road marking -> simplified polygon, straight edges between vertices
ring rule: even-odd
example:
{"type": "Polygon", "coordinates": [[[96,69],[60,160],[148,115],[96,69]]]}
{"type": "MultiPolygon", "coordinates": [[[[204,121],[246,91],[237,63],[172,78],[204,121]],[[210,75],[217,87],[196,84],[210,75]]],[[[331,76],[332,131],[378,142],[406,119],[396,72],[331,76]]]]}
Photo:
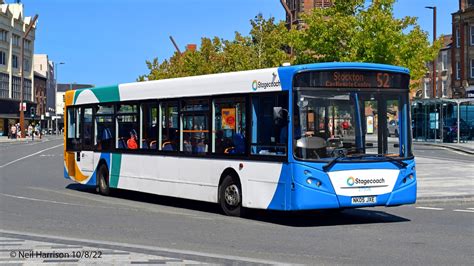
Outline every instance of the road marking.
{"type": "Polygon", "coordinates": [[[474,210],[474,208],[468,208],[466,209],[473,210],[474,210]]]}
{"type": "Polygon", "coordinates": [[[13,195],[8,194],[0,193],[0,195],[7,197],[15,198],[20,199],[28,200],[33,201],[43,202],[59,204],[65,205],[76,206],[86,207],[90,207],[91,206],[77,204],[71,203],[62,202],[47,200],[32,198],[25,197],[13,195]]]}
{"type": "Polygon", "coordinates": [[[45,149],[41,150],[37,152],[20,158],[12,161],[0,166],[0,168],[3,168],[14,163],[28,158],[39,154],[46,151],[62,146],[64,145],[62,144],[61,144],[45,149]]]}
{"type": "Polygon", "coordinates": [[[459,212],[465,212],[474,213],[474,210],[466,210],[456,209],[452,211],[459,212]]]}
{"type": "Polygon", "coordinates": [[[434,210],[444,210],[444,208],[429,207],[415,207],[418,209],[434,210]]]}

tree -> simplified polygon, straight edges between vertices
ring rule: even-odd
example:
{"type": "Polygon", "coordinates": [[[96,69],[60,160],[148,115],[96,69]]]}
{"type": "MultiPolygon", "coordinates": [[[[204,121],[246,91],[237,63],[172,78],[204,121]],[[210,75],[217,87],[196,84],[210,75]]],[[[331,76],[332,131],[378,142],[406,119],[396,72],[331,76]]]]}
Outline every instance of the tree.
{"type": "Polygon", "coordinates": [[[249,36],[244,36],[236,31],[233,40],[225,40],[215,37],[212,39],[202,37],[200,47],[197,51],[186,51],[182,54],[176,53],[170,58],[160,63],[157,58],[146,62],[149,73],[138,77],[137,81],[153,80],[216,73],[247,70],[272,67],[278,66],[290,60],[290,56],[284,50],[288,42],[288,31],[283,22],[275,23],[274,18],[266,19],[260,14],[250,21],[252,28],[249,36]]]}
{"type": "Polygon", "coordinates": [[[293,47],[296,54],[296,63],[330,62],[334,61],[349,62],[367,62],[397,65],[410,68],[412,81],[411,88],[417,87],[427,70],[426,62],[433,60],[437,56],[441,43],[440,39],[431,46],[427,35],[417,24],[416,17],[406,17],[398,19],[393,16],[393,7],[395,0],[373,0],[368,7],[364,7],[364,0],[336,0],[333,7],[324,9],[315,9],[310,13],[302,16],[306,26],[302,30],[292,29],[290,35],[290,43],[293,47]]]}

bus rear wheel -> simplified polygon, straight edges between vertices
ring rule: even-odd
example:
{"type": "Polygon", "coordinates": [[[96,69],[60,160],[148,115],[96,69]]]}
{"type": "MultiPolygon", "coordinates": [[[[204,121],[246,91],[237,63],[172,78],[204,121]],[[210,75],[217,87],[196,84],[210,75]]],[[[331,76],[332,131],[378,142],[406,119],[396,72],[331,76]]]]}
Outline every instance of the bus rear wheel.
{"type": "Polygon", "coordinates": [[[107,167],[105,164],[102,164],[99,168],[97,173],[98,183],[98,189],[99,193],[105,196],[111,195],[110,194],[109,179],[109,175],[107,167]]]}
{"type": "Polygon", "coordinates": [[[242,192],[240,184],[237,179],[229,175],[227,175],[223,180],[219,188],[219,199],[220,205],[225,214],[229,216],[235,216],[240,217],[242,214],[242,192]]]}

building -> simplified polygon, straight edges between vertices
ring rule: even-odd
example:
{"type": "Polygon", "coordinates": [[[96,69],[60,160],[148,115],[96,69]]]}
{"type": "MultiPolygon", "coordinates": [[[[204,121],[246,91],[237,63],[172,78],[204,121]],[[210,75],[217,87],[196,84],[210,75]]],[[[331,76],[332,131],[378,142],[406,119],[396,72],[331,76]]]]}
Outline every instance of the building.
{"type": "Polygon", "coordinates": [[[452,80],[453,96],[456,98],[461,98],[469,96],[471,93],[474,94],[474,0],[459,0],[459,10],[452,14],[452,21],[453,43],[451,47],[452,73],[452,80]]]}
{"type": "Polygon", "coordinates": [[[55,75],[54,62],[50,61],[47,54],[34,54],[34,71],[42,75],[47,79],[46,90],[46,96],[47,100],[46,107],[48,111],[54,110],[56,105],[55,98],[55,88],[56,84],[55,75]]]}
{"type": "Polygon", "coordinates": [[[55,77],[54,62],[50,61],[47,54],[34,54],[34,71],[40,75],[46,78],[46,83],[45,96],[46,102],[43,115],[42,122],[42,127],[47,128],[50,132],[53,124],[52,119],[55,114],[56,106],[56,81],[55,77]]]}
{"type": "Polygon", "coordinates": [[[435,61],[436,63],[436,70],[437,74],[436,81],[436,97],[433,97],[433,86],[432,82],[433,74],[433,62],[427,63],[428,71],[423,80],[422,85],[421,83],[422,89],[418,90],[415,96],[417,98],[452,98],[457,95],[455,95],[452,90],[452,83],[451,79],[452,75],[452,64],[451,53],[452,35],[443,36],[442,42],[442,46],[435,61]]]}
{"type": "MultiPolygon", "coordinates": [[[[293,19],[292,23],[295,25],[301,26],[303,23],[301,16],[303,13],[308,12],[315,8],[325,8],[329,7],[333,5],[333,0],[284,0],[287,6],[291,12],[292,19],[293,19]]],[[[286,18],[286,23],[289,27],[290,23],[290,14],[287,13],[286,18]]]]}
{"type": "MultiPolygon", "coordinates": [[[[8,125],[19,122],[20,114],[19,109],[21,93],[21,58],[21,42],[25,33],[32,21],[32,17],[25,17],[23,5],[18,3],[12,4],[5,4],[3,0],[0,0],[0,135],[8,135],[8,125]]],[[[34,81],[34,74],[32,69],[35,35],[35,24],[24,42],[24,58],[23,63],[24,79],[23,98],[27,106],[25,114],[25,121],[27,124],[36,109],[35,96],[33,91],[34,81]]]]}
{"type": "Polygon", "coordinates": [[[47,100],[46,93],[47,82],[47,78],[41,74],[35,71],[34,72],[34,86],[36,107],[36,111],[35,114],[36,118],[40,120],[41,126],[43,129],[47,126],[45,114],[46,112],[46,104],[47,100]]]}

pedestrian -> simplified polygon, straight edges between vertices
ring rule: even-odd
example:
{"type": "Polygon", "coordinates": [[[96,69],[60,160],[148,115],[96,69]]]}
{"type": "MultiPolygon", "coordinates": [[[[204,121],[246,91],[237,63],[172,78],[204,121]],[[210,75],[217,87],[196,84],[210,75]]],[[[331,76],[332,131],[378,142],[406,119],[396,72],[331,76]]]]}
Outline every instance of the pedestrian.
{"type": "Polygon", "coordinates": [[[39,122],[36,126],[35,131],[38,137],[41,139],[41,134],[42,136],[41,132],[41,128],[39,122]]]}
{"type": "Polygon", "coordinates": [[[32,136],[33,130],[33,125],[31,124],[29,124],[27,132],[28,136],[32,136]]]}
{"type": "Polygon", "coordinates": [[[11,133],[12,139],[16,139],[17,135],[17,128],[15,124],[14,123],[11,127],[11,133]]]}
{"type": "Polygon", "coordinates": [[[35,133],[35,128],[34,124],[29,126],[31,126],[31,135],[32,141],[34,141],[35,133]]]}

